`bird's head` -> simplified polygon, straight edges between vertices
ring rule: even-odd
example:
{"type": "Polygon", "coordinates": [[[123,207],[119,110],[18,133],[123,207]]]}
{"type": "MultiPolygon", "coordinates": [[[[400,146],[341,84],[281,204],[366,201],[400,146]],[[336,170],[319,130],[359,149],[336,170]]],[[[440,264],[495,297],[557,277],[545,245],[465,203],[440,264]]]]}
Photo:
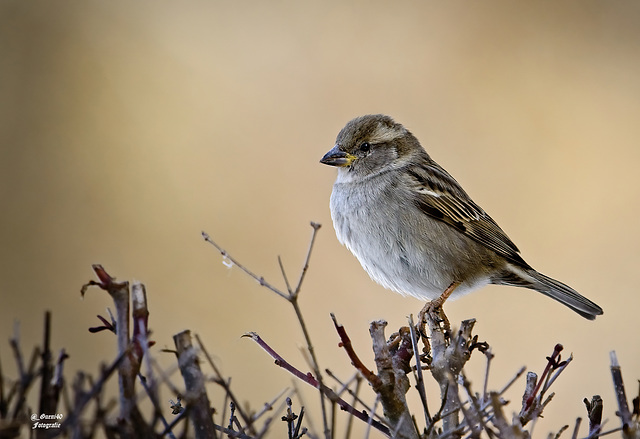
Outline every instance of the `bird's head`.
{"type": "Polygon", "coordinates": [[[323,156],[320,162],[329,165],[339,167],[341,172],[347,172],[355,178],[375,175],[403,165],[411,160],[412,156],[419,153],[422,149],[418,141],[408,130],[388,116],[382,115],[364,115],[351,120],[339,133],[334,147],[323,156]]]}

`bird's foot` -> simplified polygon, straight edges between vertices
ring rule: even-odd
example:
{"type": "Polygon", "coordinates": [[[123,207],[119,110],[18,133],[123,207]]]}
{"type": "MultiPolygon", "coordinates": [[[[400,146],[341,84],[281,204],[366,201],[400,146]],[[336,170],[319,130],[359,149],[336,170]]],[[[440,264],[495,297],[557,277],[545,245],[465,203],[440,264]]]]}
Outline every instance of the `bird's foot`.
{"type": "Polygon", "coordinates": [[[438,298],[426,303],[418,315],[419,330],[422,335],[426,334],[425,330],[425,324],[427,323],[426,316],[429,315],[431,321],[436,322],[446,330],[450,330],[450,324],[448,319],[442,309],[444,303],[450,296],[453,292],[460,284],[460,282],[452,282],[438,298]]]}

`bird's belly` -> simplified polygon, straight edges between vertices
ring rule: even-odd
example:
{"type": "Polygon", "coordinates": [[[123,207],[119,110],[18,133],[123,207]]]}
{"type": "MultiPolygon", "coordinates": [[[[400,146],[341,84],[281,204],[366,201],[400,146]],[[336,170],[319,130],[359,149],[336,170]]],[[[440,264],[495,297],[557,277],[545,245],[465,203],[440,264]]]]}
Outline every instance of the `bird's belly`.
{"type": "Polygon", "coordinates": [[[429,300],[436,299],[452,282],[462,282],[451,297],[455,298],[489,283],[489,276],[481,271],[482,263],[465,255],[477,254],[477,243],[445,224],[426,215],[417,218],[404,214],[406,208],[400,204],[392,208],[393,215],[382,213],[390,211],[389,206],[385,209],[374,209],[371,202],[364,206],[350,203],[349,209],[338,211],[332,208],[332,216],[337,237],[356,257],[372,279],[384,287],[402,294],[429,300]],[[475,251],[465,251],[473,246],[475,251]]]}

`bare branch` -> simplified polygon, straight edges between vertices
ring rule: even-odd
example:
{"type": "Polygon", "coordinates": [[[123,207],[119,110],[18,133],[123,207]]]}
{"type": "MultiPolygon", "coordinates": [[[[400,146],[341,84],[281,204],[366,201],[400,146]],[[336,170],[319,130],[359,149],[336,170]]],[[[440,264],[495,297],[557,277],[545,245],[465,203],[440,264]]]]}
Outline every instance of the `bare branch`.
{"type": "Polygon", "coordinates": [[[240,402],[230,387],[229,382],[223,378],[223,375],[213,360],[199,336],[199,334],[194,334],[200,350],[204,355],[215,374],[217,379],[217,383],[222,386],[232,402],[234,402],[237,411],[244,423],[248,426],[250,434],[255,434],[255,431],[252,425],[252,420],[250,416],[245,413],[240,404],[240,402]]]}
{"type": "Polygon", "coordinates": [[[618,362],[617,356],[615,351],[611,351],[610,356],[611,366],[610,366],[616,397],[618,408],[617,414],[621,420],[623,435],[624,439],[636,439],[640,438],[640,422],[633,422],[632,415],[629,409],[625,388],[622,377],[621,368],[618,362]]]}
{"type": "Polygon", "coordinates": [[[307,253],[303,267],[296,287],[292,295],[293,296],[297,296],[299,293],[304,279],[307,271],[309,267],[309,262],[314,244],[317,233],[321,226],[322,225],[318,223],[312,222],[310,224],[313,229],[311,240],[310,240],[307,253]]]}
{"type": "Polygon", "coordinates": [[[381,386],[381,382],[378,376],[365,366],[354,351],[351,341],[344,327],[337,322],[335,315],[332,313],[330,314],[336,330],[337,331],[341,341],[339,345],[340,347],[344,348],[351,361],[352,365],[362,374],[364,378],[368,381],[375,387],[381,386]]]}
{"type": "Polygon", "coordinates": [[[207,233],[203,231],[202,236],[204,240],[214,246],[220,253],[223,257],[229,260],[236,266],[260,284],[278,295],[288,300],[289,300],[289,296],[267,282],[264,277],[258,276],[251,271],[240,263],[225,250],[216,243],[210,237],[207,233]]]}
{"type": "Polygon", "coordinates": [[[385,340],[384,330],[388,323],[380,320],[370,323],[370,332],[374,353],[374,358],[378,372],[374,390],[379,396],[386,417],[391,425],[393,438],[418,438],[418,434],[414,427],[411,415],[408,409],[405,395],[409,388],[409,381],[406,375],[410,370],[408,359],[401,358],[396,354],[402,350],[409,350],[411,346],[411,341],[407,330],[403,338],[401,334],[400,346],[392,351],[385,340]]]}
{"type": "MultiPolygon", "coordinates": [[[[289,363],[274,350],[255,332],[244,334],[244,337],[249,337],[254,341],[275,360],[275,364],[283,368],[304,382],[319,390],[332,401],[338,404],[341,409],[355,416],[359,419],[367,422],[369,418],[368,413],[359,411],[352,406],[337,395],[333,390],[317,381],[310,372],[306,374],[297,369],[289,363]]],[[[391,434],[386,426],[374,420],[372,426],[387,435],[391,434]]]]}
{"type": "Polygon", "coordinates": [[[176,347],[179,365],[184,380],[187,393],[184,397],[187,402],[188,409],[191,420],[194,425],[195,434],[197,439],[204,439],[213,437],[214,433],[214,428],[208,396],[205,389],[204,380],[194,346],[192,344],[190,332],[191,331],[187,330],[174,335],[174,342],[176,347]]]}
{"type": "Polygon", "coordinates": [[[413,321],[413,315],[409,315],[408,320],[412,345],[413,352],[416,363],[415,373],[416,375],[416,388],[418,391],[423,408],[427,429],[431,426],[433,420],[430,415],[428,407],[425,385],[422,370],[421,357],[418,345],[418,341],[416,332],[416,328],[413,321]]]}
{"type": "Polygon", "coordinates": [[[598,434],[601,429],[602,419],[603,403],[602,398],[598,395],[594,395],[590,401],[585,398],[583,401],[586,407],[589,421],[589,437],[596,439],[598,438],[598,434]]]}

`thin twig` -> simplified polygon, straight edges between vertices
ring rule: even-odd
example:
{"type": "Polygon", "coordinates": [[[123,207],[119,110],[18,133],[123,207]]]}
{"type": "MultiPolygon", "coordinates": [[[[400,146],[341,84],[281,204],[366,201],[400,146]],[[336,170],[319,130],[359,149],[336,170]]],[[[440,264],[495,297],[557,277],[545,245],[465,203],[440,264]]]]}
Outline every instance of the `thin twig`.
{"type": "Polygon", "coordinates": [[[632,416],[629,408],[622,376],[620,365],[615,351],[610,351],[610,360],[611,364],[610,368],[612,376],[618,409],[617,415],[620,417],[623,429],[627,428],[631,422],[632,416]]]}
{"type": "Polygon", "coordinates": [[[574,429],[572,435],[572,439],[577,439],[578,437],[579,429],[581,424],[582,418],[580,417],[579,416],[576,420],[574,427],[574,429]]]}
{"type": "Polygon", "coordinates": [[[371,383],[374,388],[382,384],[380,378],[372,371],[364,365],[355,352],[350,339],[344,327],[337,322],[336,316],[332,312],[330,315],[336,330],[341,340],[339,346],[343,348],[347,353],[353,366],[362,374],[365,379],[371,383]]]}
{"type": "MultiPolygon", "coordinates": [[[[354,402],[350,405],[356,406],[356,403],[361,405],[366,412],[374,414],[376,419],[383,423],[387,423],[383,416],[376,413],[375,412],[372,407],[362,400],[357,394],[357,392],[353,391],[347,387],[349,380],[345,384],[340,380],[328,369],[324,370],[327,374],[327,375],[338,382],[341,386],[340,390],[336,392],[339,396],[345,391],[354,398],[353,400],[354,402]]],[[[355,379],[359,384],[363,379],[360,373],[356,372],[354,375],[355,379]]]]}
{"type": "Polygon", "coordinates": [[[569,358],[561,363],[555,371],[553,375],[549,374],[549,377],[541,391],[541,396],[548,390],[558,377],[566,368],[573,360],[573,356],[574,355],[570,354],[569,358]]]}
{"type": "MultiPolygon", "coordinates": [[[[362,381],[361,377],[356,373],[356,384],[355,388],[352,392],[353,398],[352,404],[354,407],[358,399],[358,395],[359,391],[362,381]]],[[[353,424],[353,417],[349,416],[347,420],[347,424],[345,432],[345,439],[349,439],[351,432],[353,424]]],[[[375,412],[372,408],[371,415],[375,415],[375,412]]]]}
{"type": "Polygon", "coordinates": [[[255,431],[252,426],[252,421],[250,416],[245,413],[230,387],[229,383],[224,379],[221,372],[215,363],[198,334],[195,334],[195,337],[201,352],[202,352],[215,373],[218,380],[217,382],[225,391],[229,396],[229,398],[234,402],[237,411],[243,421],[248,427],[250,434],[254,435],[255,431]]]}
{"type": "Polygon", "coordinates": [[[140,372],[138,375],[142,386],[148,395],[152,403],[157,416],[163,424],[165,433],[169,435],[170,438],[177,439],[170,427],[169,423],[166,419],[162,413],[162,410],[160,406],[156,396],[150,386],[148,385],[147,380],[140,372]]]}
{"type": "Polygon", "coordinates": [[[352,394],[352,392],[349,388],[351,384],[361,378],[360,374],[356,371],[351,377],[344,382],[334,375],[329,369],[325,369],[325,373],[331,378],[335,380],[340,386],[336,391],[336,394],[341,395],[345,392],[352,394]]]}
{"type": "Polygon", "coordinates": [[[69,417],[63,421],[59,430],[63,431],[71,425],[74,425],[80,416],[84,408],[91,400],[96,395],[100,393],[105,383],[118,368],[126,355],[128,355],[129,350],[120,353],[114,362],[102,372],[100,379],[95,383],[89,392],[83,395],[70,413],[69,417]]]}
{"type": "MultiPolygon", "coordinates": [[[[289,363],[266,343],[257,333],[252,332],[244,335],[244,337],[248,337],[253,340],[275,360],[275,364],[283,368],[301,380],[321,391],[325,396],[339,405],[341,409],[368,423],[369,415],[356,409],[337,395],[332,389],[321,383],[310,373],[306,374],[297,369],[289,363]]],[[[388,428],[380,422],[374,420],[372,426],[388,436],[390,433],[388,428]]]]}
{"type": "MultiPolygon", "coordinates": [[[[286,399],[282,399],[279,404],[275,409],[272,416],[268,417],[264,422],[261,430],[255,435],[254,439],[261,439],[268,431],[274,420],[277,416],[277,414],[281,413],[284,408],[286,404],[286,399]]],[[[290,397],[291,395],[287,396],[290,397]]],[[[293,393],[295,392],[290,392],[293,393]]]]}
{"type": "Polygon", "coordinates": [[[372,409],[371,414],[368,419],[367,422],[367,426],[364,437],[366,439],[368,439],[370,434],[371,428],[373,425],[374,421],[373,417],[376,411],[378,403],[380,402],[380,396],[381,395],[377,394],[372,409]]]}
{"type": "Polygon", "coordinates": [[[527,367],[523,366],[516,374],[516,375],[511,378],[509,382],[503,386],[503,388],[496,394],[499,396],[503,395],[525,372],[527,367]]]}
{"type": "Polygon", "coordinates": [[[494,357],[494,354],[489,350],[491,349],[487,349],[484,353],[487,361],[485,370],[485,374],[483,388],[483,396],[482,398],[483,402],[488,400],[488,385],[490,369],[491,362],[494,357]]]}
{"type": "Polygon", "coordinates": [[[560,354],[563,349],[563,345],[557,343],[551,356],[547,358],[547,363],[544,370],[542,375],[538,381],[536,385],[523,406],[523,413],[527,411],[531,406],[538,392],[547,378],[549,373],[556,364],[556,360],[560,354]]]}
{"type": "Polygon", "coordinates": [[[446,405],[449,388],[448,385],[444,390],[444,392],[441,398],[441,405],[439,409],[433,417],[431,423],[427,426],[427,430],[424,436],[428,437],[435,426],[435,423],[448,415],[450,413],[443,414],[444,409],[446,405]]]}
{"type": "Polygon", "coordinates": [[[292,393],[291,389],[285,387],[282,391],[281,391],[269,402],[264,404],[263,408],[258,412],[251,416],[251,420],[252,424],[267,412],[273,410],[274,405],[284,394],[289,393],[286,398],[290,398],[292,393]]]}
{"type": "Polygon", "coordinates": [[[160,433],[160,437],[162,437],[166,435],[171,433],[173,429],[177,426],[178,423],[186,419],[187,419],[188,414],[188,410],[182,410],[164,430],[160,433]]]}
{"type": "Polygon", "coordinates": [[[312,251],[317,233],[321,226],[322,225],[318,223],[312,222],[310,224],[313,229],[311,240],[310,240],[307,253],[303,267],[296,287],[294,291],[293,296],[297,296],[299,293],[304,279],[307,271],[309,267],[309,262],[312,251]]]}
{"type": "MultiPolygon", "coordinates": [[[[205,240],[211,244],[220,252],[222,256],[230,261],[255,280],[260,284],[288,301],[293,307],[307,345],[308,350],[312,360],[312,369],[321,385],[323,381],[317,357],[298,302],[298,296],[309,265],[310,258],[317,233],[321,225],[312,221],[310,224],[313,230],[303,267],[297,284],[293,292],[290,286],[283,266],[281,262],[281,258],[277,258],[287,286],[288,294],[286,294],[266,281],[262,276],[258,276],[239,262],[221,247],[211,239],[207,233],[203,231],[202,235],[205,240]]],[[[320,392],[320,399],[322,413],[325,439],[330,439],[330,434],[327,416],[324,392],[320,392]]]]}
{"type": "Polygon", "coordinates": [[[416,362],[416,385],[423,407],[423,411],[425,416],[426,426],[430,426],[433,420],[429,412],[424,379],[422,371],[421,358],[419,350],[416,330],[413,319],[413,315],[409,315],[408,319],[413,351],[416,362]]]}
{"type": "Polygon", "coordinates": [[[302,421],[304,417],[304,406],[301,406],[300,412],[294,431],[294,436],[293,434],[294,439],[298,439],[301,435],[300,433],[302,425],[302,421]]]}
{"type": "Polygon", "coordinates": [[[293,295],[293,291],[288,280],[288,278],[285,271],[281,257],[278,254],[277,258],[280,269],[287,288],[289,295],[293,295]]]}
{"type": "MultiPolygon", "coordinates": [[[[313,247],[317,233],[321,225],[312,221],[310,224],[313,230],[302,270],[296,287],[293,293],[289,295],[289,301],[293,307],[305,339],[309,353],[311,357],[313,370],[321,387],[324,388],[323,379],[317,357],[304,319],[298,301],[299,293],[308,268],[313,247]]],[[[320,401],[323,423],[324,434],[326,439],[330,439],[331,433],[329,427],[327,416],[324,392],[320,392],[320,401]]]]}
{"type": "Polygon", "coordinates": [[[258,276],[251,271],[240,263],[225,250],[216,243],[210,237],[207,233],[203,231],[202,236],[205,240],[207,242],[214,246],[220,253],[223,257],[231,261],[235,265],[252,278],[257,281],[260,285],[265,287],[280,296],[288,300],[289,300],[288,295],[284,293],[277,288],[273,286],[264,279],[264,277],[258,276]]]}
{"type": "MultiPolygon", "coordinates": [[[[614,433],[619,432],[624,430],[623,427],[617,427],[610,430],[605,431],[601,433],[597,432],[594,432],[594,434],[588,436],[584,439],[594,439],[595,437],[606,436],[614,433]]],[[[603,421],[602,425],[603,425],[607,422],[603,421]]]]}

